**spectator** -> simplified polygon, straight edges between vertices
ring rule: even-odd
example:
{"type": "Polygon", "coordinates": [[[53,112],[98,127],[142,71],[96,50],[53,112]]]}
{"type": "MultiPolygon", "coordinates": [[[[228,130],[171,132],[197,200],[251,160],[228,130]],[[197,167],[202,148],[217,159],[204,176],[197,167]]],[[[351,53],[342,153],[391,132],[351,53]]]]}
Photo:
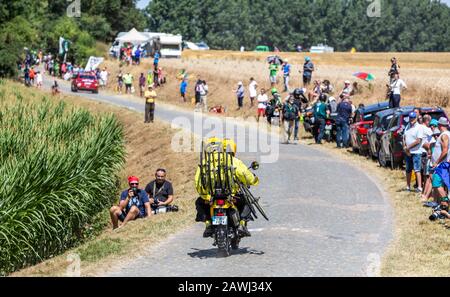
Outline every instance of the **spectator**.
{"type": "Polygon", "coordinates": [[[36,76],[36,84],[37,88],[41,88],[43,83],[43,76],[41,72],[39,71],[37,71],[36,76]]]}
{"type": "Polygon", "coordinates": [[[313,133],[315,139],[315,143],[320,145],[323,138],[325,126],[327,116],[329,112],[325,103],[326,99],[326,95],[320,95],[319,99],[314,105],[314,120],[315,118],[313,133]]]}
{"type": "Polygon", "coordinates": [[[160,86],[159,81],[159,77],[158,68],[154,68],[153,71],[153,84],[155,88],[159,86],[160,86]]]}
{"type": "Polygon", "coordinates": [[[417,115],[414,111],[409,114],[409,123],[405,129],[403,142],[405,155],[406,171],[406,181],[407,185],[406,190],[411,192],[411,174],[414,169],[418,186],[417,192],[422,192],[422,178],[421,180],[422,163],[421,159],[422,153],[422,146],[423,142],[426,137],[423,132],[423,129],[421,125],[417,123],[417,115]]]}
{"type": "Polygon", "coordinates": [[[448,196],[444,187],[445,185],[442,177],[438,174],[437,169],[442,163],[446,163],[450,162],[450,147],[449,142],[450,138],[449,125],[448,119],[444,117],[441,117],[438,122],[438,129],[440,130],[441,134],[437,140],[432,156],[433,160],[430,165],[431,169],[435,171],[432,176],[432,185],[434,192],[433,196],[436,200],[448,196]]]}
{"type": "Polygon", "coordinates": [[[145,108],[145,116],[144,123],[149,123],[154,121],[155,102],[157,97],[156,91],[154,90],[152,85],[149,85],[147,90],[144,95],[146,101],[145,108]]]}
{"type": "Polygon", "coordinates": [[[142,53],[139,46],[137,46],[137,48],[134,54],[135,61],[136,65],[140,65],[140,63],[141,53],[142,53]]]}
{"type": "Polygon", "coordinates": [[[425,154],[424,179],[425,179],[424,184],[424,191],[422,195],[421,201],[426,202],[429,198],[431,194],[432,186],[431,181],[431,177],[434,172],[431,168],[430,164],[436,161],[432,156],[433,156],[434,147],[436,143],[436,141],[440,134],[440,132],[437,128],[438,124],[438,121],[434,119],[431,119],[431,116],[425,114],[424,119],[424,130],[427,137],[426,141],[424,142],[423,147],[425,154]]]}
{"type": "Polygon", "coordinates": [[[100,85],[103,89],[104,88],[107,86],[108,74],[107,69],[105,66],[102,71],[100,73],[100,85]]]}
{"type": "Polygon", "coordinates": [[[281,117],[281,122],[283,123],[285,132],[285,144],[289,144],[290,143],[290,139],[294,131],[295,125],[295,119],[300,116],[300,111],[296,105],[294,103],[294,98],[295,97],[291,96],[289,98],[284,104],[282,108],[281,117]]]}
{"type": "Polygon", "coordinates": [[[339,96],[341,97],[339,98],[343,98],[347,96],[351,96],[353,91],[351,84],[349,80],[346,80],[344,83],[344,87],[339,96]]]}
{"type": "Polygon", "coordinates": [[[158,67],[160,56],[159,52],[157,50],[154,55],[154,68],[157,69],[158,67]]]}
{"type": "Polygon", "coordinates": [[[31,67],[29,71],[30,84],[33,85],[34,85],[35,81],[35,77],[36,73],[35,72],[34,67],[31,67]]]}
{"type": "Polygon", "coordinates": [[[140,97],[143,97],[145,92],[146,79],[143,72],[142,74],[141,72],[139,79],[139,85],[140,93],[140,97]]]}
{"type": "Polygon", "coordinates": [[[257,96],[257,88],[258,84],[257,83],[252,76],[250,79],[250,82],[248,86],[249,92],[249,94],[251,105],[252,108],[254,105],[254,101],[257,96]]]}
{"type": "Polygon", "coordinates": [[[257,98],[258,103],[257,118],[258,123],[259,121],[260,116],[265,116],[266,108],[268,102],[268,98],[266,94],[266,92],[264,88],[262,88],[257,98]]]}
{"type": "Polygon", "coordinates": [[[267,120],[270,126],[272,123],[272,118],[279,116],[274,114],[276,111],[282,109],[283,104],[281,102],[281,97],[278,92],[276,88],[272,88],[271,93],[273,97],[271,99],[266,107],[266,114],[267,120]]]}
{"type": "Polygon", "coordinates": [[[407,89],[407,85],[406,84],[403,80],[399,78],[399,73],[395,74],[393,79],[390,84],[389,105],[390,108],[395,108],[400,107],[401,96],[401,92],[403,89],[407,89]]]}
{"type": "Polygon", "coordinates": [[[284,87],[284,92],[289,92],[289,84],[290,78],[291,66],[288,62],[288,59],[285,59],[284,62],[283,69],[284,87]]]}
{"type": "Polygon", "coordinates": [[[328,96],[328,104],[330,112],[331,113],[335,113],[337,112],[337,108],[338,104],[335,98],[330,96],[329,98],[328,96]]]}
{"type": "Polygon", "coordinates": [[[244,89],[243,84],[242,82],[238,82],[238,87],[236,91],[237,100],[238,104],[238,106],[237,110],[241,110],[239,109],[243,108],[243,103],[245,90],[244,89]]]}
{"type": "Polygon", "coordinates": [[[198,107],[201,101],[201,95],[200,95],[202,87],[203,81],[202,81],[200,76],[198,76],[198,79],[195,86],[195,102],[196,108],[198,107]]]}
{"type": "Polygon", "coordinates": [[[388,75],[390,78],[390,82],[392,85],[392,81],[396,74],[399,74],[399,70],[400,66],[399,66],[396,58],[394,56],[391,60],[391,67],[388,73],[388,75]]]}
{"type": "Polygon", "coordinates": [[[171,182],[166,180],[166,170],[162,168],[158,168],[155,174],[155,180],[146,185],[145,190],[149,197],[152,210],[157,210],[158,208],[165,207],[169,206],[173,201],[173,197],[174,193],[173,188],[171,182]]]}
{"type": "Polygon", "coordinates": [[[308,99],[313,105],[322,93],[321,85],[321,81],[319,80],[315,80],[313,90],[308,93],[308,99]]]}
{"type": "Polygon", "coordinates": [[[348,148],[349,136],[349,123],[352,113],[352,107],[350,103],[348,98],[344,98],[337,106],[337,114],[336,123],[337,131],[336,140],[338,148],[348,148]]]}
{"type": "Polygon", "coordinates": [[[277,82],[277,78],[278,66],[279,65],[274,62],[271,62],[269,66],[269,80],[271,84],[271,86],[274,86],[277,82]]]}
{"type": "Polygon", "coordinates": [[[181,98],[183,102],[186,102],[186,92],[188,84],[186,79],[183,79],[180,85],[180,90],[181,98]]]}
{"type": "Polygon", "coordinates": [[[334,90],[333,86],[329,80],[324,80],[322,83],[321,89],[322,93],[324,93],[330,95],[332,94],[334,90]]]}
{"type": "Polygon", "coordinates": [[[112,223],[114,229],[118,228],[118,221],[123,222],[121,226],[122,228],[129,221],[139,218],[147,217],[151,216],[151,211],[150,207],[149,198],[146,192],[138,188],[139,184],[139,179],[133,175],[128,178],[129,188],[125,190],[121,193],[119,204],[118,206],[112,206],[110,210],[110,215],[112,223]]]}
{"type": "Polygon", "coordinates": [[[117,76],[117,89],[120,95],[121,94],[122,94],[123,85],[124,81],[123,78],[123,74],[121,70],[117,76]]]}
{"type": "Polygon", "coordinates": [[[303,68],[303,83],[304,87],[308,86],[310,83],[312,78],[312,74],[314,70],[314,65],[311,60],[310,57],[305,57],[305,62],[303,68]]]}
{"type": "Polygon", "coordinates": [[[132,88],[133,78],[132,74],[129,73],[131,72],[127,72],[127,73],[123,78],[124,84],[125,82],[126,92],[127,94],[131,94],[132,92],[132,88]]]}
{"type": "Polygon", "coordinates": [[[204,112],[206,112],[208,111],[207,104],[207,97],[209,89],[209,88],[205,80],[203,80],[202,83],[202,88],[200,94],[200,102],[203,107],[204,112]]]}

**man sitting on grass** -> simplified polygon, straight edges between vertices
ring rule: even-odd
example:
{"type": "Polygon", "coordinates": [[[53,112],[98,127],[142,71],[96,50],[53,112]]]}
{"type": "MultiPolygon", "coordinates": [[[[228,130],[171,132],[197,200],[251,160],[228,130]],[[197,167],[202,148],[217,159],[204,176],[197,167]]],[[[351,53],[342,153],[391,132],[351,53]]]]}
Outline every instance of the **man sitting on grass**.
{"type": "Polygon", "coordinates": [[[130,176],[128,179],[129,185],[130,187],[122,192],[118,206],[112,206],[110,210],[111,221],[113,225],[113,229],[119,228],[118,223],[119,220],[123,222],[121,226],[122,228],[129,220],[134,220],[138,218],[149,217],[151,214],[150,204],[148,196],[146,192],[138,188],[139,183],[139,179],[135,176],[130,176]]]}
{"type": "Polygon", "coordinates": [[[146,193],[148,194],[152,210],[156,211],[157,210],[162,208],[165,209],[173,202],[173,188],[171,183],[166,180],[166,170],[162,168],[158,168],[155,174],[155,180],[151,181],[145,188],[146,193]]]}

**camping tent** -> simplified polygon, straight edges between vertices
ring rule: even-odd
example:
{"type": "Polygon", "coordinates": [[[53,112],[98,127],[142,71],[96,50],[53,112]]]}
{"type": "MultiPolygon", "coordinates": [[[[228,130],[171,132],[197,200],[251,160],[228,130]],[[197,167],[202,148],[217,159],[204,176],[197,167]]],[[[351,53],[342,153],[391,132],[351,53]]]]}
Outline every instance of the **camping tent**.
{"type": "Polygon", "coordinates": [[[127,33],[117,38],[116,41],[119,41],[120,44],[122,44],[126,42],[129,42],[133,44],[140,44],[149,41],[149,38],[139,32],[134,28],[127,33]]]}

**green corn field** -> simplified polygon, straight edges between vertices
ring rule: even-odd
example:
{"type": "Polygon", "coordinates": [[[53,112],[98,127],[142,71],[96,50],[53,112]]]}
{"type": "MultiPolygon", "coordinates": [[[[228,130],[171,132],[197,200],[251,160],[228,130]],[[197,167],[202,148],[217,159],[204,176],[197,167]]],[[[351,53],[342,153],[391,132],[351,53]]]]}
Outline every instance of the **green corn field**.
{"type": "Polygon", "coordinates": [[[64,102],[54,103],[48,99],[30,92],[18,89],[16,85],[2,81],[0,87],[0,275],[4,275],[28,265],[32,265],[62,252],[78,243],[84,227],[91,222],[96,214],[111,206],[118,189],[118,176],[124,164],[125,154],[123,128],[113,115],[95,116],[83,109],[69,108],[64,102]]]}

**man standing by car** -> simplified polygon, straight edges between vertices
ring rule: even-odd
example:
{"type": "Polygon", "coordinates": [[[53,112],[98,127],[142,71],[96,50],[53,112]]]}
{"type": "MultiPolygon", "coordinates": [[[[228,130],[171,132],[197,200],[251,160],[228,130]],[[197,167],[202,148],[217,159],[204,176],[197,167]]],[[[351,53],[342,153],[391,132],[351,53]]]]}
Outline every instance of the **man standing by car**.
{"type": "Polygon", "coordinates": [[[417,177],[416,178],[418,187],[417,192],[422,193],[422,177],[421,179],[422,162],[421,158],[423,150],[422,147],[423,142],[426,136],[423,132],[424,130],[422,126],[417,123],[417,115],[414,111],[409,114],[409,123],[405,129],[403,141],[404,150],[405,154],[406,172],[406,179],[407,185],[406,190],[411,192],[411,176],[413,169],[417,177]]]}
{"type": "Polygon", "coordinates": [[[349,132],[349,121],[352,114],[352,107],[347,96],[337,105],[337,114],[336,123],[337,133],[336,140],[338,148],[348,148],[349,132]]]}
{"type": "Polygon", "coordinates": [[[438,168],[441,163],[446,163],[450,162],[450,141],[449,122],[447,118],[441,117],[438,122],[438,128],[441,133],[435,145],[432,155],[432,160],[435,160],[435,162],[431,162],[430,167],[435,171],[432,177],[432,186],[435,191],[433,196],[436,198],[442,198],[447,196],[445,188],[444,189],[445,184],[442,178],[438,173],[438,168]]]}
{"type": "Polygon", "coordinates": [[[173,188],[171,182],[166,180],[166,170],[162,168],[158,168],[155,174],[155,180],[151,181],[145,188],[146,193],[148,194],[152,210],[156,210],[160,207],[166,207],[170,205],[173,201],[173,197],[174,193],[173,188]]]}
{"type": "Polygon", "coordinates": [[[288,59],[286,59],[285,58],[284,63],[282,70],[283,69],[284,87],[284,92],[289,92],[289,82],[290,78],[291,66],[288,62],[288,59]]]}

